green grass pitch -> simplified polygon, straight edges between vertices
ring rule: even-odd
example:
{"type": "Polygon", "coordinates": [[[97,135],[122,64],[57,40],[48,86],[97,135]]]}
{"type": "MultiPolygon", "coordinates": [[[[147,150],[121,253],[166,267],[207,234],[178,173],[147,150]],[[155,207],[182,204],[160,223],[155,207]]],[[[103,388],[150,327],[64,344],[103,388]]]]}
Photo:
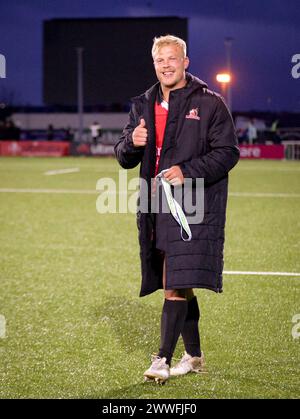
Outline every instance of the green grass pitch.
{"type": "MultiPolygon", "coordinates": [[[[96,181],[102,177],[118,178],[119,165],[113,158],[0,158],[0,232],[0,314],[6,319],[6,327],[0,338],[0,398],[296,398],[300,397],[300,340],[292,337],[293,316],[300,313],[300,276],[224,275],[224,293],[220,295],[204,290],[196,290],[201,309],[201,329],[202,345],[207,361],[207,373],[172,379],[163,387],[143,382],[143,372],[149,365],[151,353],[157,351],[159,344],[159,326],[163,295],[160,291],[142,299],[138,297],[140,281],[139,254],[134,214],[99,214],[96,210],[96,181]],[[4,191],[8,189],[46,189],[65,190],[64,193],[29,193],[4,191]],[[79,172],[45,176],[46,170],[79,168],[79,172]],[[91,193],[67,193],[72,189],[91,193]]],[[[225,271],[300,272],[300,163],[284,161],[241,161],[230,175],[230,194],[227,215],[225,255],[225,271]],[[234,192],[250,193],[241,197],[234,192]]],[[[181,338],[174,356],[179,359],[184,349],[181,338]]],[[[138,169],[128,172],[129,179],[137,175],[138,169]]]]}

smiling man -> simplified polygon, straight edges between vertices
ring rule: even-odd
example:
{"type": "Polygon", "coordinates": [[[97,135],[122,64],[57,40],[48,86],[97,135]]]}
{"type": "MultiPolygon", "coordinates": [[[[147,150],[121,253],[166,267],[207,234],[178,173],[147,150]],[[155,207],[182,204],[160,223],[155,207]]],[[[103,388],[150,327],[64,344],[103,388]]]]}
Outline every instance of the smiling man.
{"type": "Polygon", "coordinates": [[[139,97],[134,98],[128,122],[115,148],[115,154],[121,166],[128,169],[136,166],[141,162],[140,171],[141,182],[140,200],[151,202],[151,195],[159,193],[152,186],[151,180],[163,171],[164,179],[175,187],[183,185],[186,179],[204,178],[204,198],[205,214],[202,222],[190,225],[192,239],[184,240],[179,226],[174,219],[171,213],[165,213],[159,209],[158,213],[151,213],[153,207],[149,205],[148,211],[138,211],[137,218],[139,233],[142,279],[140,296],[145,296],[159,289],[164,289],[164,301],[161,319],[161,342],[158,354],[152,357],[152,364],[144,374],[145,379],[154,379],[159,382],[164,382],[171,376],[182,375],[192,372],[200,372],[204,365],[204,356],[200,346],[200,336],[198,326],[200,314],[197,298],[193,292],[193,288],[203,288],[222,293],[223,249],[228,180],[228,173],[235,165],[239,158],[236,136],[231,116],[222,98],[217,94],[208,90],[206,84],[194,76],[186,72],[189,62],[186,52],[186,45],[183,40],[171,35],[155,38],[152,50],[153,61],[158,82],[139,97]],[[185,353],[179,363],[170,369],[171,361],[180,333],[185,346],[185,353]]]}

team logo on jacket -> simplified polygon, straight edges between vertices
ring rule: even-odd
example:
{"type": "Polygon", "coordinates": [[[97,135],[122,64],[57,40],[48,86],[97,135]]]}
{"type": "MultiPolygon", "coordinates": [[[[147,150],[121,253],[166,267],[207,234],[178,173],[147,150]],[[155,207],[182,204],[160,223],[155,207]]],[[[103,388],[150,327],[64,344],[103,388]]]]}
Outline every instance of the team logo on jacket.
{"type": "Polygon", "coordinates": [[[186,119],[191,119],[200,120],[200,116],[198,116],[198,108],[195,108],[190,110],[188,115],[185,116],[186,119]]]}

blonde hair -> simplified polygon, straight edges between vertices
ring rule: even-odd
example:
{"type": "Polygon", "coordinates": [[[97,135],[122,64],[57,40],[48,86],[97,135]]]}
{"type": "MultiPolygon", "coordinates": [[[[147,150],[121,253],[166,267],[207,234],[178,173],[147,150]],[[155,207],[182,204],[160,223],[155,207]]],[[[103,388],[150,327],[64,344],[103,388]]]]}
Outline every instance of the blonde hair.
{"type": "Polygon", "coordinates": [[[167,35],[163,36],[153,38],[152,57],[154,58],[159,49],[164,46],[169,45],[175,45],[179,46],[182,50],[185,59],[187,51],[187,49],[185,41],[178,37],[171,35],[167,35]]]}

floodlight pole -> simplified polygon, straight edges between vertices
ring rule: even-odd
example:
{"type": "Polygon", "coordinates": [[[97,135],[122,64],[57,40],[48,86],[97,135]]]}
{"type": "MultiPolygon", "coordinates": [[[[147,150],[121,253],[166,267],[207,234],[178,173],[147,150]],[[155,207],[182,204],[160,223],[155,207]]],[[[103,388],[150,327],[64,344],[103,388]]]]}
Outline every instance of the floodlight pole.
{"type": "Polygon", "coordinates": [[[82,54],[84,49],[82,47],[78,47],[76,48],[77,54],[77,99],[78,121],[78,139],[80,143],[82,141],[83,133],[83,73],[82,58],[82,54]]]}

